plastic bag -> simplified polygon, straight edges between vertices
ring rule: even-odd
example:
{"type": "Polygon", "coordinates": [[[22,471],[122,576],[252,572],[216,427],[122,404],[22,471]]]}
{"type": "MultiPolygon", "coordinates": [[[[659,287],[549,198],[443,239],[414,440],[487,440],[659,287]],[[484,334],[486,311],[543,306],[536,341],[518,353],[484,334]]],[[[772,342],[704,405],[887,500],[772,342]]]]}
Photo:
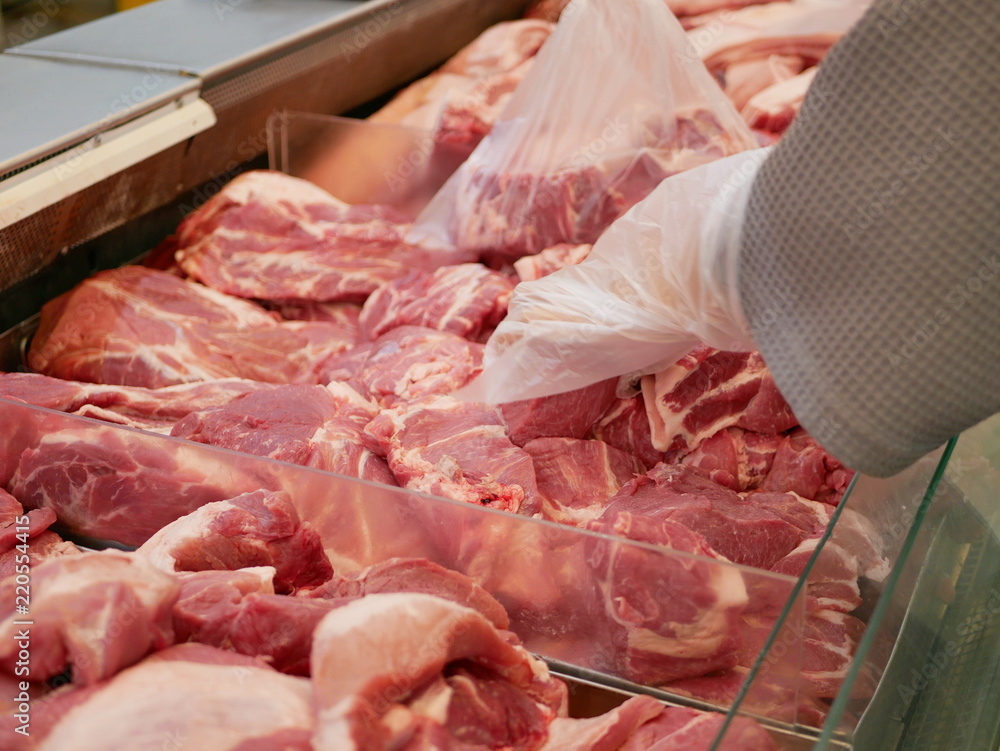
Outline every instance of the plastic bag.
{"type": "Polygon", "coordinates": [[[632,377],[665,369],[701,342],[723,350],[744,351],[756,348],[741,310],[735,283],[741,220],[753,177],[769,150],[761,149],[738,154],[668,178],[602,235],[585,261],[538,280],[517,285],[507,315],[487,344],[483,375],[454,394],[460,398],[496,404],[564,392],[617,376],[632,377]]]}
{"type": "Polygon", "coordinates": [[[689,54],[684,31],[661,0],[573,0],[489,134],[421,214],[410,234],[414,242],[474,250],[491,263],[507,262],[560,243],[591,243],[616,219],[667,176],[757,145],[752,134],[698,58],[689,54]]]}

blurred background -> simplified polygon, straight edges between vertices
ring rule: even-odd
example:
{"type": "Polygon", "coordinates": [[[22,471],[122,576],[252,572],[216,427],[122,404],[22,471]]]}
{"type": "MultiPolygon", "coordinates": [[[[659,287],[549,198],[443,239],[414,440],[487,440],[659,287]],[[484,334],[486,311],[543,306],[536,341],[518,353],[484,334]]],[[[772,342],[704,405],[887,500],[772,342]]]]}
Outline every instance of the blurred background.
{"type": "Polygon", "coordinates": [[[4,49],[81,24],[112,13],[141,5],[152,0],[0,0],[0,49],[4,49]]]}

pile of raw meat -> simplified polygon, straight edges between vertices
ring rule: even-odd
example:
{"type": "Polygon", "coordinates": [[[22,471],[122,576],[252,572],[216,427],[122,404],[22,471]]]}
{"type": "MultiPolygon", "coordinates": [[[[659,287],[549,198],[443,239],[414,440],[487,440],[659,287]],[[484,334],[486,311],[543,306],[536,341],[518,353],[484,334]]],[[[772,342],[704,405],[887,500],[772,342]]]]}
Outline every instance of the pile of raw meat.
{"type": "MultiPolygon", "coordinates": [[[[345,751],[519,749],[525,750],[709,749],[724,720],[720,714],[668,707],[649,697],[632,698],[598,718],[569,719],[567,686],[521,646],[501,605],[471,579],[422,559],[393,559],[346,576],[334,573],[317,532],[299,519],[287,495],[260,491],[206,505],[163,528],[135,552],[63,552],[33,569],[31,579],[30,680],[25,679],[17,640],[25,619],[14,612],[15,578],[2,581],[0,672],[4,748],[98,750],[133,748],[263,749],[345,751]]],[[[768,734],[751,719],[737,719],[720,747],[734,751],[771,751],[776,747],[768,734]]],[[[21,508],[0,490],[2,509],[20,516],[21,508]]]]}
{"type": "MultiPolygon", "coordinates": [[[[31,531],[25,550],[35,568],[36,680],[50,681],[72,666],[72,687],[52,692],[43,749],[89,734],[87,723],[131,733],[157,724],[165,690],[192,709],[171,733],[197,733],[200,716],[222,714],[233,723],[210,742],[217,748],[235,747],[241,738],[286,738],[288,748],[328,748],[645,748],[674,732],[710,739],[713,719],[637,699],[595,721],[565,720],[564,691],[505,629],[508,615],[544,621],[554,641],[580,638],[575,621],[560,617],[559,595],[593,603],[603,647],[580,661],[628,679],[723,705],[731,703],[778,619],[792,580],[754,571],[798,577],[806,568],[852,475],[799,427],[759,355],[697,348],[670,369],[643,378],[631,396],[619,398],[614,380],[556,396],[499,406],[461,402],[450,395],[481,372],[484,343],[504,316],[513,287],[585,260],[592,238],[649,188],[647,175],[620,195],[582,169],[554,199],[610,209],[568,213],[536,232],[520,227],[517,242],[424,245],[412,235],[409,220],[388,206],[349,206],[305,181],[271,172],[244,173],[182,222],[168,244],[174,259],[165,269],[133,266],[102,272],[45,306],[27,360],[33,372],[0,374],[0,396],[144,431],[87,425],[0,436],[0,484],[30,513],[31,531]],[[212,474],[189,442],[164,440],[162,434],[670,549],[672,558],[581,533],[565,567],[518,578],[518,565],[489,561],[489,540],[432,541],[433,554],[479,582],[421,561],[387,561],[372,568],[351,550],[332,551],[251,473],[212,474]],[[80,554],[47,528],[57,520],[73,533],[139,547],[137,554],[80,554]],[[111,627],[122,607],[135,616],[111,645],[93,635],[111,627]],[[67,624],[83,612],[94,622],[83,636],[67,624]],[[75,594],[45,601],[46,586],[75,594]],[[339,562],[333,575],[323,547],[339,562]]],[[[794,637],[803,650],[793,681],[776,680],[751,709],[784,720],[819,724],[846,671],[864,625],[851,614],[861,603],[858,579],[885,574],[866,521],[846,511],[815,563],[794,637]]],[[[554,31],[549,21],[523,19],[490,29],[436,73],[402,92],[378,118],[426,125],[438,139],[479,143],[501,116],[506,97],[534,72],[535,55],[554,31]]],[[[744,58],[730,45],[711,70],[746,102],[822,58],[822,44],[797,54],[761,33],[744,58]]],[[[720,157],[743,135],[718,132],[718,120],[696,132],[672,119],[657,147],[705,160],[720,157]]],[[[791,0],[735,11],[720,3],[685,3],[686,13],[807,14],[820,0],[791,0]]],[[[17,552],[12,531],[0,549],[0,573],[11,574],[17,552]]],[[[741,748],[769,748],[749,725],[741,748]]],[[[655,748],[701,748],[696,740],[675,740],[655,748]]],[[[687,18],[693,33],[711,17],[687,18]]]]}

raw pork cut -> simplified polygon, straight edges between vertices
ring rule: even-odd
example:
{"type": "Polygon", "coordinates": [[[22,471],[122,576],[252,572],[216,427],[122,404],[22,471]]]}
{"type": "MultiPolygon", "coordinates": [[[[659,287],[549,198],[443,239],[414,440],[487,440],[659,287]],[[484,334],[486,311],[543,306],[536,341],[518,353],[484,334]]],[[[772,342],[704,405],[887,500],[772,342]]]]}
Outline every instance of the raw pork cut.
{"type": "Polygon", "coordinates": [[[760,354],[756,352],[724,352],[702,345],[665,370],[642,378],[642,389],[654,447],[677,458],[697,448],[701,442],[726,427],[734,426],[761,433],[774,434],[793,428],[798,423],[789,406],[781,396],[760,354]]]}
{"type": "Polygon", "coordinates": [[[583,388],[550,396],[503,404],[499,408],[507,425],[510,438],[516,445],[522,446],[531,440],[542,437],[583,438],[594,424],[616,400],[615,394],[617,379],[610,379],[583,388]]]}
{"type": "Polygon", "coordinates": [[[24,515],[23,506],[11,495],[0,487],[0,581],[17,574],[19,561],[22,573],[25,562],[23,556],[27,554],[27,564],[32,570],[38,567],[42,561],[52,558],[80,553],[79,549],[71,543],[65,541],[57,534],[47,528],[56,521],[56,514],[50,509],[37,509],[30,512],[27,516],[28,523],[26,532],[23,524],[18,523],[24,515]],[[26,554],[19,546],[27,546],[26,554]]]}
{"type": "Polygon", "coordinates": [[[40,325],[28,354],[28,364],[36,371],[53,377],[100,383],[156,388],[183,383],[233,377],[276,383],[317,382],[309,349],[316,350],[316,337],[326,326],[331,335],[323,354],[351,347],[351,341],[338,340],[340,328],[334,324],[290,322],[284,323],[258,305],[231,297],[167,273],[136,266],[128,266],[99,273],[43,307],[40,325]]]}
{"type": "Polygon", "coordinates": [[[137,749],[211,749],[215,751],[245,751],[252,748],[291,751],[311,751],[310,738],[312,728],[311,691],[308,680],[280,674],[260,661],[202,645],[188,644],[173,647],[150,657],[99,686],[62,715],[36,747],[42,751],[133,751],[137,749]]]}
{"type": "MultiPolygon", "coordinates": [[[[108,678],[122,668],[135,663],[150,651],[164,648],[173,642],[171,611],[180,591],[180,584],[136,555],[115,551],[104,551],[54,558],[44,562],[32,571],[30,590],[30,666],[32,680],[45,680],[61,674],[70,666],[74,685],[86,686],[108,678]]],[[[15,612],[15,579],[9,578],[0,583],[3,599],[0,605],[0,667],[14,675],[18,656],[17,631],[24,628],[13,623],[25,617],[15,612]]]]}
{"type": "MultiPolygon", "coordinates": [[[[775,454],[786,437],[744,431],[739,428],[731,427],[720,431],[700,443],[698,448],[683,458],[682,463],[703,470],[714,482],[738,492],[759,488],[771,469],[775,454]]],[[[790,490],[798,492],[797,488],[775,486],[766,488],[773,491],[790,490]]]]}
{"type": "Polygon", "coordinates": [[[781,134],[789,127],[801,108],[806,94],[819,68],[814,66],[791,78],[778,81],[754,94],[741,109],[741,115],[752,128],[775,134],[781,134]]]}
{"type": "Polygon", "coordinates": [[[387,206],[349,206],[311,183],[276,172],[256,171],[241,174],[181,223],[177,231],[177,261],[185,273],[219,291],[240,297],[274,301],[339,301],[360,302],[381,285],[416,268],[431,269],[472,259],[466,254],[426,250],[402,240],[408,227],[404,217],[387,206]]]}
{"type": "Polygon", "coordinates": [[[634,455],[647,467],[652,467],[665,459],[664,452],[658,450],[653,446],[649,421],[642,393],[634,396],[614,401],[606,412],[593,426],[590,437],[601,440],[618,449],[634,455]]]}
{"type": "Polygon", "coordinates": [[[384,411],[369,424],[365,431],[378,453],[386,456],[393,474],[404,487],[421,492],[531,516],[540,510],[540,504],[531,457],[508,439],[504,421],[499,411],[484,405],[461,402],[445,395],[398,406],[384,411]]]}
{"type": "Polygon", "coordinates": [[[334,570],[325,554],[320,536],[308,523],[301,522],[287,493],[258,490],[221,502],[208,504],[164,527],[138,549],[137,553],[163,571],[233,570],[255,566],[271,566],[275,567],[274,585],[277,592],[289,592],[301,587],[318,585],[330,579],[334,570]]]}
{"type": "Polygon", "coordinates": [[[565,684],[549,676],[546,666],[522,648],[512,633],[499,631],[477,611],[426,594],[373,594],[329,613],[315,629],[312,666],[317,714],[317,749],[374,748],[378,746],[358,744],[358,738],[386,736],[397,730],[389,717],[408,718],[412,729],[414,714],[441,727],[437,735],[457,741],[486,742],[487,747],[539,748],[545,741],[549,721],[566,714],[567,696],[565,684]],[[495,699],[499,693],[512,712],[497,711],[495,699]],[[485,714],[493,723],[475,722],[485,714]],[[344,742],[349,738],[355,739],[354,746],[344,742]]]}
{"type": "Polygon", "coordinates": [[[334,384],[330,387],[291,385],[243,396],[223,406],[190,414],[175,424],[170,432],[172,436],[364,479],[391,484],[395,482],[384,461],[363,446],[362,429],[377,413],[376,406],[345,384],[334,384]]]}
{"type": "MultiPolygon", "coordinates": [[[[754,4],[771,2],[774,0],[664,0],[675,16],[682,17],[702,14],[722,10],[738,8],[754,4]]],[[[524,14],[526,18],[535,18],[553,22],[558,21],[565,7],[569,4],[570,0],[534,0],[524,14]]]]}
{"type": "Polygon", "coordinates": [[[236,378],[231,378],[182,384],[152,389],[138,387],[103,385],[60,379],[33,373],[0,373],[0,396],[51,409],[159,431],[168,430],[173,423],[191,412],[224,405],[238,397],[252,392],[274,388],[274,385],[236,378]]]}
{"type": "MultiPolygon", "coordinates": [[[[725,719],[724,715],[687,708],[665,706],[649,696],[635,696],[601,716],[584,719],[556,718],[550,727],[550,738],[543,751],[704,751],[709,751],[725,719]]],[[[761,726],[749,718],[737,717],[733,721],[718,749],[722,751],[777,751],[774,742],[761,726]]]]}
{"type": "Polygon", "coordinates": [[[530,67],[533,58],[552,31],[552,24],[535,20],[520,20],[496,24],[489,28],[436,71],[405,88],[387,104],[368,119],[374,122],[385,122],[406,125],[432,131],[435,142],[451,143],[471,150],[491,128],[510,95],[530,67]]]}
{"type": "Polygon", "coordinates": [[[588,560],[599,573],[600,593],[611,626],[609,664],[601,667],[625,678],[648,686],[734,667],[738,659],[740,614],[747,604],[747,592],[740,572],[714,551],[700,535],[667,518],[658,519],[621,509],[610,510],[589,525],[589,529],[664,547],[677,552],[655,555],[646,549],[593,543],[588,560]]]}
{"type": "MultiPolygon", "coordinates": [[[[464,184],[454,197],[457,203],[449,237],[457,248],[478,254],[489,263],[512,262],[559,244],[593,244],[606,228],[667,177],[750,146],[726,131],[711,111],[699,110],[644,124],[645,143],[635,147],[630,159],[624,159],[625,167],[616,162],[599,162],[597,166],[568,167],[545,173],[497,172],[488,166],[470,167],[464,184]]],[[[422,232],[415,232],[412,237],[423,238],[422,232]]],[[[415,227],[426,220],[421,216],[415,227]]]]}
{"type": "Polygon", "coordinates": [[[374,594],[412,592],[430,594],[476,610],[486,617],[496,628],[505,629],[509,627],[509,619],[505,610],[496,599],[469,577],[422,558],[392,558],[348,575],[337,576],[316,588],[300,591],[299,596],[324,599],[357,598],[374,594]]]}
{"type": "Polygon", "coordinates": [[[853,470],[848,470],[834,457],[827,452],[803,429],[796,429],[784,438],[778,446],[771,466],[761,486],[761,490],[790,491],[810,499],[837,505],[844,494],[854,474],[853,470]]]}
{"type": "Polygon", "coordinates": [[[203,449],[154,435],[107,426],[83,425],[49,432],[33,447],[24,450],[8,486],[11,493],[27,508],[52,508],[62,524],[79,534],[129,545],[140,545],[165,525],[207,503],[224,500],[260,487],[263,479],[247,476],[234,466],[227,466],[227,472],[220,472],[220,461],[206,461],[203,449]]]}
{"type": "Polygon", "coordinates": [[[384,334],[373,342],[358,347],[329,361],[323,378],[328,381],[345,381],[384,407],[391,407],[398,401],[415,401],[428,396],[449,394],[467,383],[481,371],[484,346],[453,334],[414,326],[400,326],[384,334]]]}
{"type": "Polygon", "coordinates": [[[350,599],[306,599],[277,594],[250,593],[241,599],[233,612],[225,622],[220,624],[221,638],[216,634],[217,641],[205,642],[203,631],[202,641],[212,646],[224,647],[245,655],[262,658],[270,665],[283,673],[305,676],[309,675],[313,631],[327,613],[349,603],[350,599]]]}
{"type": "Polygon", "coordinates": [[[433,272],[416,270],[383,286],[372,294],[365,303],[359,321],[361,334],[365,339],[372,340],[396,327],[406,325],[419,326],[450,332],[472,340],[478,340],[493,329],[506,314],[508,301],[514,286],[507,277],[480,264],[464,264],[439,268],[433,272]]]}
{"type": "Polygon", "coordinates": [[[668,520],[681,524],[702,536],[715,552],[738,564],[767,569],[798,546],[801,541],[825,528],[828,518],[822,504],[810,502],[791,493],[753,493],[744,497],[713,482],[688,466],[660,464],[649,472],[629,482],[609,502],[601,521],[607,524],[625,512],[648,521],[668,520]]]}
{"type": "Polygon", "coordinates": [[[274,567],[264,566],[234,570],[211,570],[179,573],[177,578],[181,583],[181,590],[173,609],[173,625],[177,642],[193,641],[213,645],[221,645],[244,597],[252,593],[274,594],[274,567]]]}
{"type": "Polygon", "coordinates": [[[636,458],[601,441],[566,438],[538,438],[526,443],[523,448],[532,458],[535,470],[538,490],[542,500],[542,516],[552,521],[581,526],[601,515],[609,499],[617,493],[624,484],[646,470],[636,458]]]}
{"type": "Polygon", "coordinates": [[[515,261],[513,265],[521,282],[533,281],[555,272],[564,267],[581,263],[589,255],[592,245],[588,244],[575,245],[563,243],[545,249],[537,254],[525,256],[515,261]]]}

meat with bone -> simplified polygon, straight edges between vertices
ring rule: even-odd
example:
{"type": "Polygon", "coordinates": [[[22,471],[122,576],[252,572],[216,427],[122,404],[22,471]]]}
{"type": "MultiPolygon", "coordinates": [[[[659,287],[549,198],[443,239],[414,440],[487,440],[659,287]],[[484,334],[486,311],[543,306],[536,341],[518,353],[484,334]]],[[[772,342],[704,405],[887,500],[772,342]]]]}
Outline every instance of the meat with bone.
{"type": "Polygon", "coordinates": [[[171,572],[215,570],[233,570],[256,566],[271,566],[275,568],[274,585],[276,592],[290,592],[302,587],[319,585],[331,578],[333,569],[324,551],[321,536],[307,523],[301,522],[287,493],[258,490],[222,502],[207,504],[161,529],[136,551],[160,570],[171,572]]]}
{"type": "Polygon", "coordinates": [[[540,504],[531,457],[511,442],[507,435],[505,423],[499,411],[485,405],[461,402],[445,395],[386,409],[364,429],[379,454],[385,455],[396,479],[405,487],[430,494],[531,516],[540,510],[540,504]]]}
{"type": "MultiPolygon", "coordinates": [[[[31,626],[31,678],[44,681],[60,674],[70,667],[74,684],[86,686],[108,678],[121,669],[136,662],[152,650],[162,649],[173,642],[171,611],[179,593],[180,584],[139,557],[116,550],[59,557],[45,561],[32,571],[30,604],[31,626]]],[[[19,647],[15,636],[20,627],[14,622],[22,618],[15,611],[15,579],[9,578],[0,583],[0,592],[4,597],[0,610],[0,668],[15,675],[19,647]]]]}
{"type": "Polygon", "coordinates": [[[64,526],[79,534],[129,545],[141,545],[162,527],[207,503],[221,501],[260,487],[262,478],[247,476],[235,467],[221,474],[218,462],[210,462],[198,448],[154,435],[122,430],[114,426],[84,425],[68,428],[60,424],[60,428],[41,437],[35,445],[24,450],[8,486],[11,493],[27,508],[52,508],[64,526]]]}
{"type": "Polygon", "coordinates": [[[550,396],[503,404],[499,408],[507,425],[511,441],[520,446],[539,437],[555,437],[582,438],[614,402],[617,379],[610,379],[579,389],[550,396]]]}
{"type": "Polygon", "coordinates": [[[378,413],[375,405],[345,384],[336,383],[329,387],[291,385],[245,395],[223,406],[193,413],[178,421],[171,430],[172,436],[373,481],[391,484],[395,482],[384,461],[366,448],[362,441],[362,428],[378,413]]]}
{"type": "Polygon", "coordinates": [[[463,264],[442,267],[433,272],[416,270],[379,288],[365,302],[359,321],[362,337],[371,340],[399,326],[408,325],[419,326],[450,332],[472,340],[478,340],[496,326],[506,314],[508,301],[514,286],[507,277],[480,264],[463,264]]]}
{"type": "Polygon", "coordinates": [[[315,588],[299,591],[299,596],[325,599],[358,598],[372,594],[399,593],[407,592],[429,594],[452,601],[480,612],[497,628],[504,629],[509,627],[509,618],[502,605],[490,594],[469,577],[422,558],[394,558],[373,565],[350,574],[338,576],[315,588]]]}
{"type": "Polygon", "coordinates": [[[711,481],[696,470],[686,466],[661,464],[626,484],[609,502],[601,519],[606,525],[623,512],[652,521],[669,520],[685,526],[702,536],[715,552],[738,564],[767,569],[793,550],[805,539],[822,530],[829,518],[822,505],[800,498],[792,493],[754,493],[744,497],[711,481]]]}
{"type": "Polygon", "coordinates": [[[697,448],[701,442],[726,427],[734,426],[761,433],[774,434],[793,428],[798,423],[790,408],[780,394],[759,352],[722,352],[702,345],[665,370],[642,378],[642,389],[654,447],[670,456],[679,457],[697,448]]]}
{"type": "MultiPolygon", "coordinates": [[[[378,748],[374,745],[347,744],[342,740],[372,734],[387,736],[390,732],[390,716],[406,702],[410,706],[404,716],[418,713],[442,726],[455,741],[473,740],[460,730],[483,732],[491,728],[476,725],[474,717],[492,709],[489,695],[499,689],[509,696],[518,694],[531,701],[520,705],[535,720],[509,724],[501,721],[494,729],[498,737],[489,740],[486,747],[497,747],[501,741],[510,747],[536,749],[545,742],[547,722],[566,713],[566,685],[549,676],[546,666],[518,645],[512,633],[499,631],[477,611],[426,594],[373,594],[330,612],[315,630],[311,669],[317,713],[317,749],[378,748]],[[452,683],[431,700],[420,702],[420,691],[441,677],[465,676],[466,691],[452,683]],[[481,694],[483,678],[497,685],[481,694]]],[[[503,718],[490,710],[491,720],[503,718]]]]}
{"type": "Polygon", "coordinates": [[[266,666],[262,661],[201,645],[187,644],[170,648],[152,656],[98,686],[66,712],[39,742],[37,748],[43,751],[71,748],[77,751],[130,751],[134,749],[184,748],[234,751],[252,748],[279,748],[285,751],[311,751],[310,736],[312,731],[311,692],[307,679],[283,675],[266,666]]]}
{"type": "Polygon", "coordinates": [[[16,373],[0,373],[0,396],[55,410],[118,422],[124,418],[131,425],[159,431],[168,430],[173,423],[191,412],[221,406],[244,394],[275,388],[270,384],[236,378],[187,383],[152,389],[138,387],[95,384],[50,377],[34,373],[16,373]]]}
{"type": "Polygon", "coordinates": [[[601,667],[630,680],[651,686],[736,666],[738,658],[740,615],[747,604],[747,592],[741,574],[712,549],[702,536],[669,519],[610,509],[600,519],[588,525],[590,529],[664,547],[679,554],[654,555],[646,549],[593,543],[589,559],[598,573],[599,593],[612,629],[608,637],[613,648],[607,658],[612,663],[601,667]]]}
{"type": "Polygon", "coordinates": [[[352,341],[336,341],[340,328],[333,324],[311,323],[307,332],[297,322],[284,323],[258,305],[223,294],[170,274],[133,265],[98,273],[43,307],[40,326],[28,355],[28,364],[36,371],[53,377],[100,383],[156,388],[184,383],[234,377],[275,383],[318,382],[309,355],[319,327],[328,326],[332,335],[324,351],[348,348],[352,341]]]}
{"type": "Polygon", "coordinates": [[[532,457],[539,494],[542,500],[542,516],[549,520],[582,527],[601,515],[609,499],[615,495],[625,483],[646,470],[636,458],[601,441],[566,438],[538,438],[526,443],[523,448],[532,457]]]}
{"type": "Polygon", "coordinates": [[[564,243],[560,243],[533,255],[524,256],[513,263],[514,268],[521,282],[533,281],[548,275],[564,267],[581,263],[588,255],[593,245],[587,244],[574,245],[564,243]]]}
{"type": "Polygon", "coordinates": [[[647,467],[652,467],[665,459],[664,451],[659,451],[653,446],[650,425],[643,397],[641,393],[631,397],[616,400],[599,420],[593,426],[590,435],[593,439],[601,440],[618,449],[635,456],[647,467]]]}
{"type": "Polygon", "coordinates": [[[380,336],[373,342],[362,345],[330,361],[324,377],[331,381],[345,381],[384,407],[390,407],[399,401],[406,402],[415,401],[428,396],[449,394],[469,382],[482,368],[483,345],[450,333],[414,326],[400,326],[380,336]]]}
{"type": "Polygon", "coordinates": [[[257,171],[240,175],[180,224],[177,234],[177,262],[186,273],[214,289],[239,297],[275,301],[362,301],[375,289],[418,268],[431,269],[469,259],[468,255],[443,251],[431,252],[402,240],[408,226],[403,217],[387,206],[349,206],[309,182],[275,172],[257,171]]]}
{"type": "MultiPolygon", "coordinates": [[[[783,435],[762,434],[731,427],[719,431],[699,444],[698,448],[684,457],[682,463],[702,470],[715,482],[737,492],[757,489],[761,486],[771,469],[776,452],[786,439],[783,435]]],[[[776,485],[765,489],[777,491],[790,490],[810,498],[796,488],[776,485]]]]}

